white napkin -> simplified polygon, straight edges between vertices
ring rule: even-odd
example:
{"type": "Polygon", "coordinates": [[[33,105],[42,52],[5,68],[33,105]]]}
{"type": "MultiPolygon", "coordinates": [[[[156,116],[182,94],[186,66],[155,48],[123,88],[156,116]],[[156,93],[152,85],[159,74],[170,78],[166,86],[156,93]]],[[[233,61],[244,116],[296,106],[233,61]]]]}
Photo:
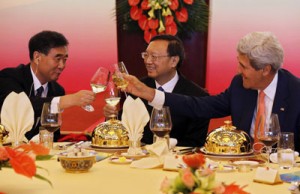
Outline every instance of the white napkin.
{"type": "MultiPolygon", "coordinates": [[[[143,135],[144,127],[148,122],[150,117],[149,116],[148,112],[144,104],[140,98],[133,99],[132,97],[128,96],[125,101],[123,106],[122,123],[123,125],[126,129],[128,133],[129,141],[137,142],[141,142],[140,141],[143,135]]],[[[142,151],[140,147],[129,147],[128,152],[129,155],[135,155],[142,154],[142,151]]]]}
{"type": "Polygon", "coordinates": [[[34,112],[30,101],[26,94],[22,92],[18,94],[14,92],[11,92],[5,99],[2,107],[1,114],[1,121],[2,123],[5,127],[8,132],[9,132],[7,141],[16,142],[27,141],[26,136],[25,138],[25,133],[31,129],[34,123],[34,112]]]}
{"type": "Polygon", "coordinates": [[[171,155],[171,152],[170,152],[167,144],[166,141],[157,141],[153,144],[149,145],[146,146],[147,151],[150,153],[150,157],[139,159],[141,160],[133,161],[130,166],[136,168],[144,168],[142,169],[149,168],[155,168],[163,166],[165,159],[168,155],[171,155]]]}

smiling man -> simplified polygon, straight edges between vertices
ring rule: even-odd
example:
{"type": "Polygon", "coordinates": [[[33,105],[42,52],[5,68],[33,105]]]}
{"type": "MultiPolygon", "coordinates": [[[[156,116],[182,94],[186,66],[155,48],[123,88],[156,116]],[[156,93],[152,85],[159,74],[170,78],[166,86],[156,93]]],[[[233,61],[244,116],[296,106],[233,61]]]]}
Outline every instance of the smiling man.
{"type": "MultiPolygon", "coordinates": [[[[180,73],[179,69],[183,61],[185,56],[183,44],[176,36],[168,35],[159,35],[152,38],[145,52],[141,52],[141,56],[144,60],[144,63],[148,73],[148,77],[141,79],[143,83],[152,88],[158,88],[166,92],[186,95],[191,96],[208,96],[208,94],[205,90],[186,78],[180,73]]],[[[203,119],[199,118],[193,119],[188,117],[182,116],[179,117],[171,111],[171,115],[173,126],[171,130],[170,137],[176,138],[179,146],[199,147],[204,145],[206,137],[209,119],[203,119]]],[[[149,144],[153,142],[153,134],[147,124],[144,131],[142,142],[149,144]]],[[[106,105],[104,108],[104,115],[108,115],[112,114],[111,110],[116,110],[112,107],[106,105]]],[[[152,111],[152,106],[148,105],[148,101],[144,101],[150,116],[152,111]]]]}
{"type": "MultiPolygon", "coordinates": [[[[22,64],[15,68],[7,68],[0,71],[0,107],[2,108],[3,102],[7,95],[13,91],[17,93],[25,92],[32,104],[34,111],[35,119],[35,123],[32,129],[25,134],[26,138],[29,140],[39,132],[39,118],[41,114],[44,101],[45,102],[50,102],[59,104],[60,108],[63,109],[75,106],[83,106],[91,103],[95,99],[93,91],[83,90],[76,93],[66,95],[63,87],[56,82],[66,66],[66,62],[68,58],[68,40],[60,33],[52,31],[42,31],[31,38],[29,42],[29,51],[30,63],[26,65],[22,64]]],[[[56,141],[60,134],[59,130],[55,132],[54,140],[56,141]]]]}
{"type": "Polygon", "coordinates": [[[238,44],[237,49],[238,68],[239,74],[234,77],[228,89],[219,95],[206,97],[192,97],[175,94],[166,93],[150,88],[146,86],[133,76],[124,76],[130,82],[126,91],[150,101],[153,106],[158,108],[163,105],[170,106],[170,110],[178,116],[185,116],[193,118],[218,118],[231,115],[233,124],[237,129],[244,130],[254,138],[256,116],[257,114],[258,94],[262,92],[265,94],[262,100],[265,104],[264,115],[267,121],[272,113],[278,114],[281,130],[285,132],[295,132],[295,149],[300,152],[300,105],[299,101],[300,97],[300,79],[296,77],[286,70],[282,69],[284,54],[282,46],[274,35],[269,32],[254,32],[248,34],[241,39],[238,44]]]}

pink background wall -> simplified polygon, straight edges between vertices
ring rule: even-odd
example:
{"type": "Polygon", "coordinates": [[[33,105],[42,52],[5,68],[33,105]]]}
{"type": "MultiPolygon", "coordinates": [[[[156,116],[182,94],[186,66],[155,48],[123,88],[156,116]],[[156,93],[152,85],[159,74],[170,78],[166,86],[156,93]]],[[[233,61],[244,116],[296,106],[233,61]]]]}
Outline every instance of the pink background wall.
{"type": "Polygon", "coordinates": [[[289,70],[296,75],[300,77],[300,60],[299,56],[300,44],[300,10],[300,0],[215,0],[211,0],[210,3],[211,13],[211,17],[209,29],[208,57],[206,86],[211,94],[219,93],[229,86],[231,79],[236,73],[237,66],[236,53],[236,45],[239,39],[246,34],[253,31],[270,31],[274,33],[282,44],[285,51],[285,58],[283,67],[289,70]]]}

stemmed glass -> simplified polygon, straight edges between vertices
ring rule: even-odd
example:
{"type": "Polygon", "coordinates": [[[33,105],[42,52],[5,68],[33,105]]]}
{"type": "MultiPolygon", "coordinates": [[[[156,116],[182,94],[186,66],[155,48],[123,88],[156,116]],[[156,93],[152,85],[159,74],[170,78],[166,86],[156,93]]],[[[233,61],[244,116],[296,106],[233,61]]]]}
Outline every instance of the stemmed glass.
{"type": "Polygon", "coordinates": [[[170,112],[169,107],[165,106],[160,109],[155,109],[154,107],[151,114],[150,123],[150,128],[156,137],[156,141],[166,141],[166,143],[168,146],[169,148],[169,135],[171,131],[172,125],[171,115],[170,112]]]}
{"type": "Polygon", "coordinates": [[[62,123],[62,118],[61,111],[59,107],[59,104],[47,102],[43,104],[43,107],[41,117],[41,124],[45,129],[51,133],[53,133],[60,128],[60,127],[62,123]]]}
{"type": "MultiPolygon", "coordinates": [[[[128,72],[124,63],[122,61],[120,62],[119,62],[113,65],[113,72],[112,79],[115,85],[119,88],[123,90],[127,88],[128,83],[123,77],[122,73],[128,74],[128,72]]],[[[125,93],[126,97],[127,97],[126,91],[125,93]]]]}
{"type": "Polygon", "coordinates": [[[258,125],[260,126],[258,129],[256,134],[259,141],[260,141],[264,144],[266,148],[266,152],[268,160],[268,165],[269,163],[269,156],[272,150],[272,146],[273,146],[278,142],[280,133],[281,133],[279,121],[278,116],[277,114],[271,114],[269,121],[267,118],[265,125],[264,123],[264,126],[258,125]]]}
{"type": "MultiPolygon", "coordinates": [[[[110,78],[110,72],[107,68],[101,67],[100,66],[92,77],[90,83],[92,90],[95,94],[105,91],[106,88],[109,80],[110,78]]],[[[93,112],[94,111],[94,107],[91,105],[87,105],[82,107],[85,110],[89,112],[93,112]]]]}
{"type": "MultiPolygon", "coordinates": [[[[114,83],[113,82],[109,82],[107,88],[108,92],[107,90],[105,97],[105,102],[111,106],[115,106],[119,103],[120,99],[119,90],[116,88],[114,83]]],[[[118,116],[114,114],[110,115],[111,120],[112,119],[114,119],[118,116]]]]}

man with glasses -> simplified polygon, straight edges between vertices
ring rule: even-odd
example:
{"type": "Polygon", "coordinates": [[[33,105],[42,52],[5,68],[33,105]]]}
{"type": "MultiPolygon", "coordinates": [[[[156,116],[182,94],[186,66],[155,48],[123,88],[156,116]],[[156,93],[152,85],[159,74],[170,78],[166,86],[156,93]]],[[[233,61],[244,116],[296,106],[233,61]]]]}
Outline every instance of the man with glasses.
{"type": "MultiPolygon", "coordinates": [[[[142,79],[141,81],[151,88],[156,88],[162,91],[192,96],[208,96],[208,93],[203,89],[191,81],[185,78],[179,71],[179,69],[184,59],[184,48],[181,40],[174,36],[168,35],[159,35],[152,38],[145,52],[141,53],[143,59],[148,73],[148,77],[142,79]]],[[[170,135],[170,137],[177,139],[179,146],[203,146],[205,142],[209,120],[207,119],[192,119],[188,117],[179,117],[171,112],[171,114],[173,125],[170,135]]],[[[148,125],[145,126],[142,142],[150,145],[153,141],[153,135],[148,125]]],[[[116,108],[106,105],[104,108],[104,115],[107,116],[117,111],[116,108]]],[[[150,115],[152,111],[152,106],[148,105],[148,101],[144,101],[144,102],[150,115]]]]}
{"type": "MultiPolygon", "coordinates": [[[[1,108],[6,97],[8,95],[13,91],[17,93],[25,92],[32,104],[34,111],[35,123],[32,129],[25,134],[26,138],[29,140],[39,133],[39,118],[42,111],[43,103],[46,102],[59,103],[60,109],[68,108],[74,106],[83,106],[92,103],[95,98],[93,91],[82,90],[75,93],[66,95],[63,87],[57,83],[58,78],[65,68],[68,57],[68,40],[60,33],[52,31],[43,31],[38,33],[31,38],[29,42],[29,49],[30,63],[26,65],[22,64],[14,68],[7,68],[0,71],[0,108],[1,108]]],[[[58,139],[61,131],[57,130],[54,135],[54,142],[58,139]]]]}

